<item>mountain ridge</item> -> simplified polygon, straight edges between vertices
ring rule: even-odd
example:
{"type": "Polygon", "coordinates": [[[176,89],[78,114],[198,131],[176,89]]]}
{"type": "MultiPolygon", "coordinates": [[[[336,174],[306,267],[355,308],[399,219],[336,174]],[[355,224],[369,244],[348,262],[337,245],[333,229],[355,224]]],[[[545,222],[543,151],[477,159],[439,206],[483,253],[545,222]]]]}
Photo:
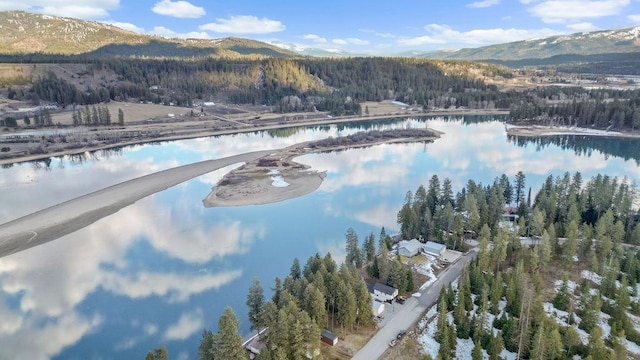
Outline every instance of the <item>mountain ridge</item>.
{"type": "Polygon", "coordinates": [[[0,11],[0,55],[25,55],[39,53],[54,55],[87,55],[96,57],[105,56],[148,56],[165,57],[182,56],[226,56],[231,57],[254,56],[279,57],[301,57],[297,53],[266,43],[254,40],[231,37],[216,39],[194,39],[166,38],[161,36],[141,34],[106,23],[18,11],[0,11]]]}
{"type": "Polygon", "coordinates": [[[615,30],[602,30],[591,32],[583,32],[566,35],[561,35],[497,44],[475,48],[465,48],[454,50],[444,50],[429,52],[424,52],[414,55],[418,57],[444,59],[471,60],[490,60],[515,61],[529,59],[542,59],[562,55],[592,55],[612,53],[631,53],[640,52],[640,26],[615,30]]]}

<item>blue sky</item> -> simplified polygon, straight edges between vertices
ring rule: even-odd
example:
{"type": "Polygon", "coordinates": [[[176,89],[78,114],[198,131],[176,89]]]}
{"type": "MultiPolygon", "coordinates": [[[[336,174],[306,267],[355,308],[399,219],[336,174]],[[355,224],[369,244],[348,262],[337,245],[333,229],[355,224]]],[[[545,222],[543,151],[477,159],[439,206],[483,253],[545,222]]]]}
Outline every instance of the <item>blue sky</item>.
{"type": "Polygon", "coordinates": [[[640,26],[640,0],[422,0],[368,1],[324,0],[319,1],[291,0],[95,0],[0,0],[0,10],[21,10],[107,22],[141,33],[172,37],[218,38],[232,36],[249,38],[297,48],[319,48],[327,50],[341,50],[360,53],[387,54],[411,50],[432,50],[479,46],[570,33],[640,26]]]}

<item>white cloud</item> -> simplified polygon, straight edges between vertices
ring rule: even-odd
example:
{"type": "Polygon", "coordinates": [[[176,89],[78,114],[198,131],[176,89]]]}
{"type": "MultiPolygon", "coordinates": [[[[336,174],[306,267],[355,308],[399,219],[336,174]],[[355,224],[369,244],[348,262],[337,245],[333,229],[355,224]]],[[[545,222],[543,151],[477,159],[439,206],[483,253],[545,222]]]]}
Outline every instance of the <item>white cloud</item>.
{"type": "Polygon", "coordinates": [[[266,18],[259,18],[255,16],[247,15],[243,15],[239,16],[232,16],[227,19],[217,17],[215,22],[206,24],[199,26],[200,30],[207,30],[219,33],[246,34],[263,34],[284,31],[286,27],[279,21],[266,18]]]}
{"type": "Polygon", "coordinates": [[[500,3],[500,0],[481,0],[483,1],[478,1],[471,3],[467,4],[467,7],[474,8],[484,8],[491,7],[500,3]]]}
{"type": "Polygon", "coordinates": [[[163,0],[156,3],[152,9],[153,12],[157,14],[179,18],[199,18],[207,14],[203,7],[196,6],[186,1],[179,1],[163,0]]]}
{"type": "Polygon", "coordinates": [[[310,40],[314,42],[314,43],[323,44],[327,43],[327,39],[318,35],[314,34],[306,34],[301,37],[306,40],[310,40]]]}
{"type": "Polygon", "coordinates": [[[120,28],[123,29],[142,34],[146,32],[144,29],[135,25],[135,24],[125,22],[109,21],[104,22],[120,28]]]}
{"type": "Polygon", "coordinates": [[[348,38],[347,40],[350,44],[357,45],[368,45],[369,43],[369,41],[360,39],[358,38],[348,38]]]}
{"type": "Polygon", "coordinates": [[[397,36],[390,33],[381,33],[371,29],[359,29],[360,32],[369,33],[373,34],[376,36],[383,38],[396,38],[397,36]]]}
{"type": "Polygon", "coordinates": [[[124,295],[135,299],[155,296],[168,297],[168,302],[184,302],[192,295],[218,288],[240,277],[243,271],[239,270],[232,270],[210,275],[209,274],[192,276],[186,275],[141,272],[132,277],[126,277],[119,274],[111,273],[104,274],[101,285],[106,290],[110,291],[115,294],[124,295]]]}
{"type": "Polygon", "coordinates": [[[568,0],[564,1],[556,0],[548,0],[535,5],[528,9],[531,14],[536,17],[547,23],[561,23],[570,20],[593,18],[599,18],[607,16],[616,15],[622,12],[623,8],[630,4],[630,0],[568,0]]]}
{"type": "Polygon", "coordinates": [[[517,29],[513,28],[505,29],[501,28],[487,29],[479,29],[462,32],[454,29],[447,25],[435,24],[430,24],[424,27],[428,34],[423,36],[399,39],[398,44],[404,46],[415,46],[433,44],[443,44],[447,43],[471,45],[477,46],[484,45],[524,40],[533,38],[557,35],[556,31],[547,28],[539,29],[517,29]]]}
{"type": "Polygon", "coordinates": [[[627,18],[632,21],[638,23],[640,23],[640,14],[631,14],[633,15],[628,15],[627,18]]]}
{"type": "Polygon", "coordinates": [[[587,22],[579,22],[581,23],[576,23],[567,25],[568,28],[574,31],[581,32],[588,32],[598,30],[598,27],[597,27],[591,23],[587,22]]]}
{"type": "Polygon", "coordinates": [[[0,1],[0,11],[11,10],[23,10],[51,15],[87,19],[99,19],[108,17],[109,11],[117,9],[120,5],[120,0],[29,0],[22,1],[0,1]]]}
{"type": "Polygon", "coordinates": [[[168,341],[175,340],[184,340],[196,333],[204,328],[203,313],[201,309],[196,309],[195,311],[182,314],[176,323],[170,326],[167,329],[164,334],[164,339],[168,341]]]}
{"type": "Polygon", "coordinates": [[[337,38],[332,40],[333,43],[339,45],[368,45],[369,41],[364,40],[357,38],[347,38],[345,39],[337,38]]]}
{"type": "Polygon", "coordinates": [[[205,32],[197,32],[179,33],[165,27],[161,26],[157,26],[148,33],[168,38],[180,38],[203,39],[207,39],[211,37],[205,32]]]}

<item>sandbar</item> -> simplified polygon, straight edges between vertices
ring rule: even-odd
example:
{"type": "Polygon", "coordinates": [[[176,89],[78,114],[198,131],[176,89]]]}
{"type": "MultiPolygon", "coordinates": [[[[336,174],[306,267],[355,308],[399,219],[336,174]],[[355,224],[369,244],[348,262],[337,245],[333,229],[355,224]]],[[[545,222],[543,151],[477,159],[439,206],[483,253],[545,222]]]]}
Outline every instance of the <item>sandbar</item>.
{"type": "Polygon", "coordinates": [[[103,189],[36,212],[0,225],[0,257],[8,255],[51,241],[87,226],[102,218],[112,214],[125,207],[145,197],[206,173],[237,163],[249,162],[273,153],[271,150],[253,152],[217,159],[204,161],[177,167],[155,173],[117,184],[103,189]]]}

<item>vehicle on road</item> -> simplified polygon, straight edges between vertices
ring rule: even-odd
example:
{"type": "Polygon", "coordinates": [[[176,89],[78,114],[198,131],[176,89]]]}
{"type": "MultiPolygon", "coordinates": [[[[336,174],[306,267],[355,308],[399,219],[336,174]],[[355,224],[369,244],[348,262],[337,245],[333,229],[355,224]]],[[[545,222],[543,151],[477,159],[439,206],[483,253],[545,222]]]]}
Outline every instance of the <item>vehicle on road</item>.
{"type": "Polygon", "coordinates": [[[400,340],[405,336],[406,332],[407,331],[404,330],[400,331],[396,337],[397,340],[400,340]]]}
{"type": "Polygon", "coordinates": [[[389,347],[394,347],[398,342],[398,340],[396,339],[394,339],[389,342],[389,347]]]}
{"type": "Polygon", "coordinates": [[[396,302],[400,304],[404,304],[406,300],[406,297],[401,295],[396,298],[396,302]]]}

